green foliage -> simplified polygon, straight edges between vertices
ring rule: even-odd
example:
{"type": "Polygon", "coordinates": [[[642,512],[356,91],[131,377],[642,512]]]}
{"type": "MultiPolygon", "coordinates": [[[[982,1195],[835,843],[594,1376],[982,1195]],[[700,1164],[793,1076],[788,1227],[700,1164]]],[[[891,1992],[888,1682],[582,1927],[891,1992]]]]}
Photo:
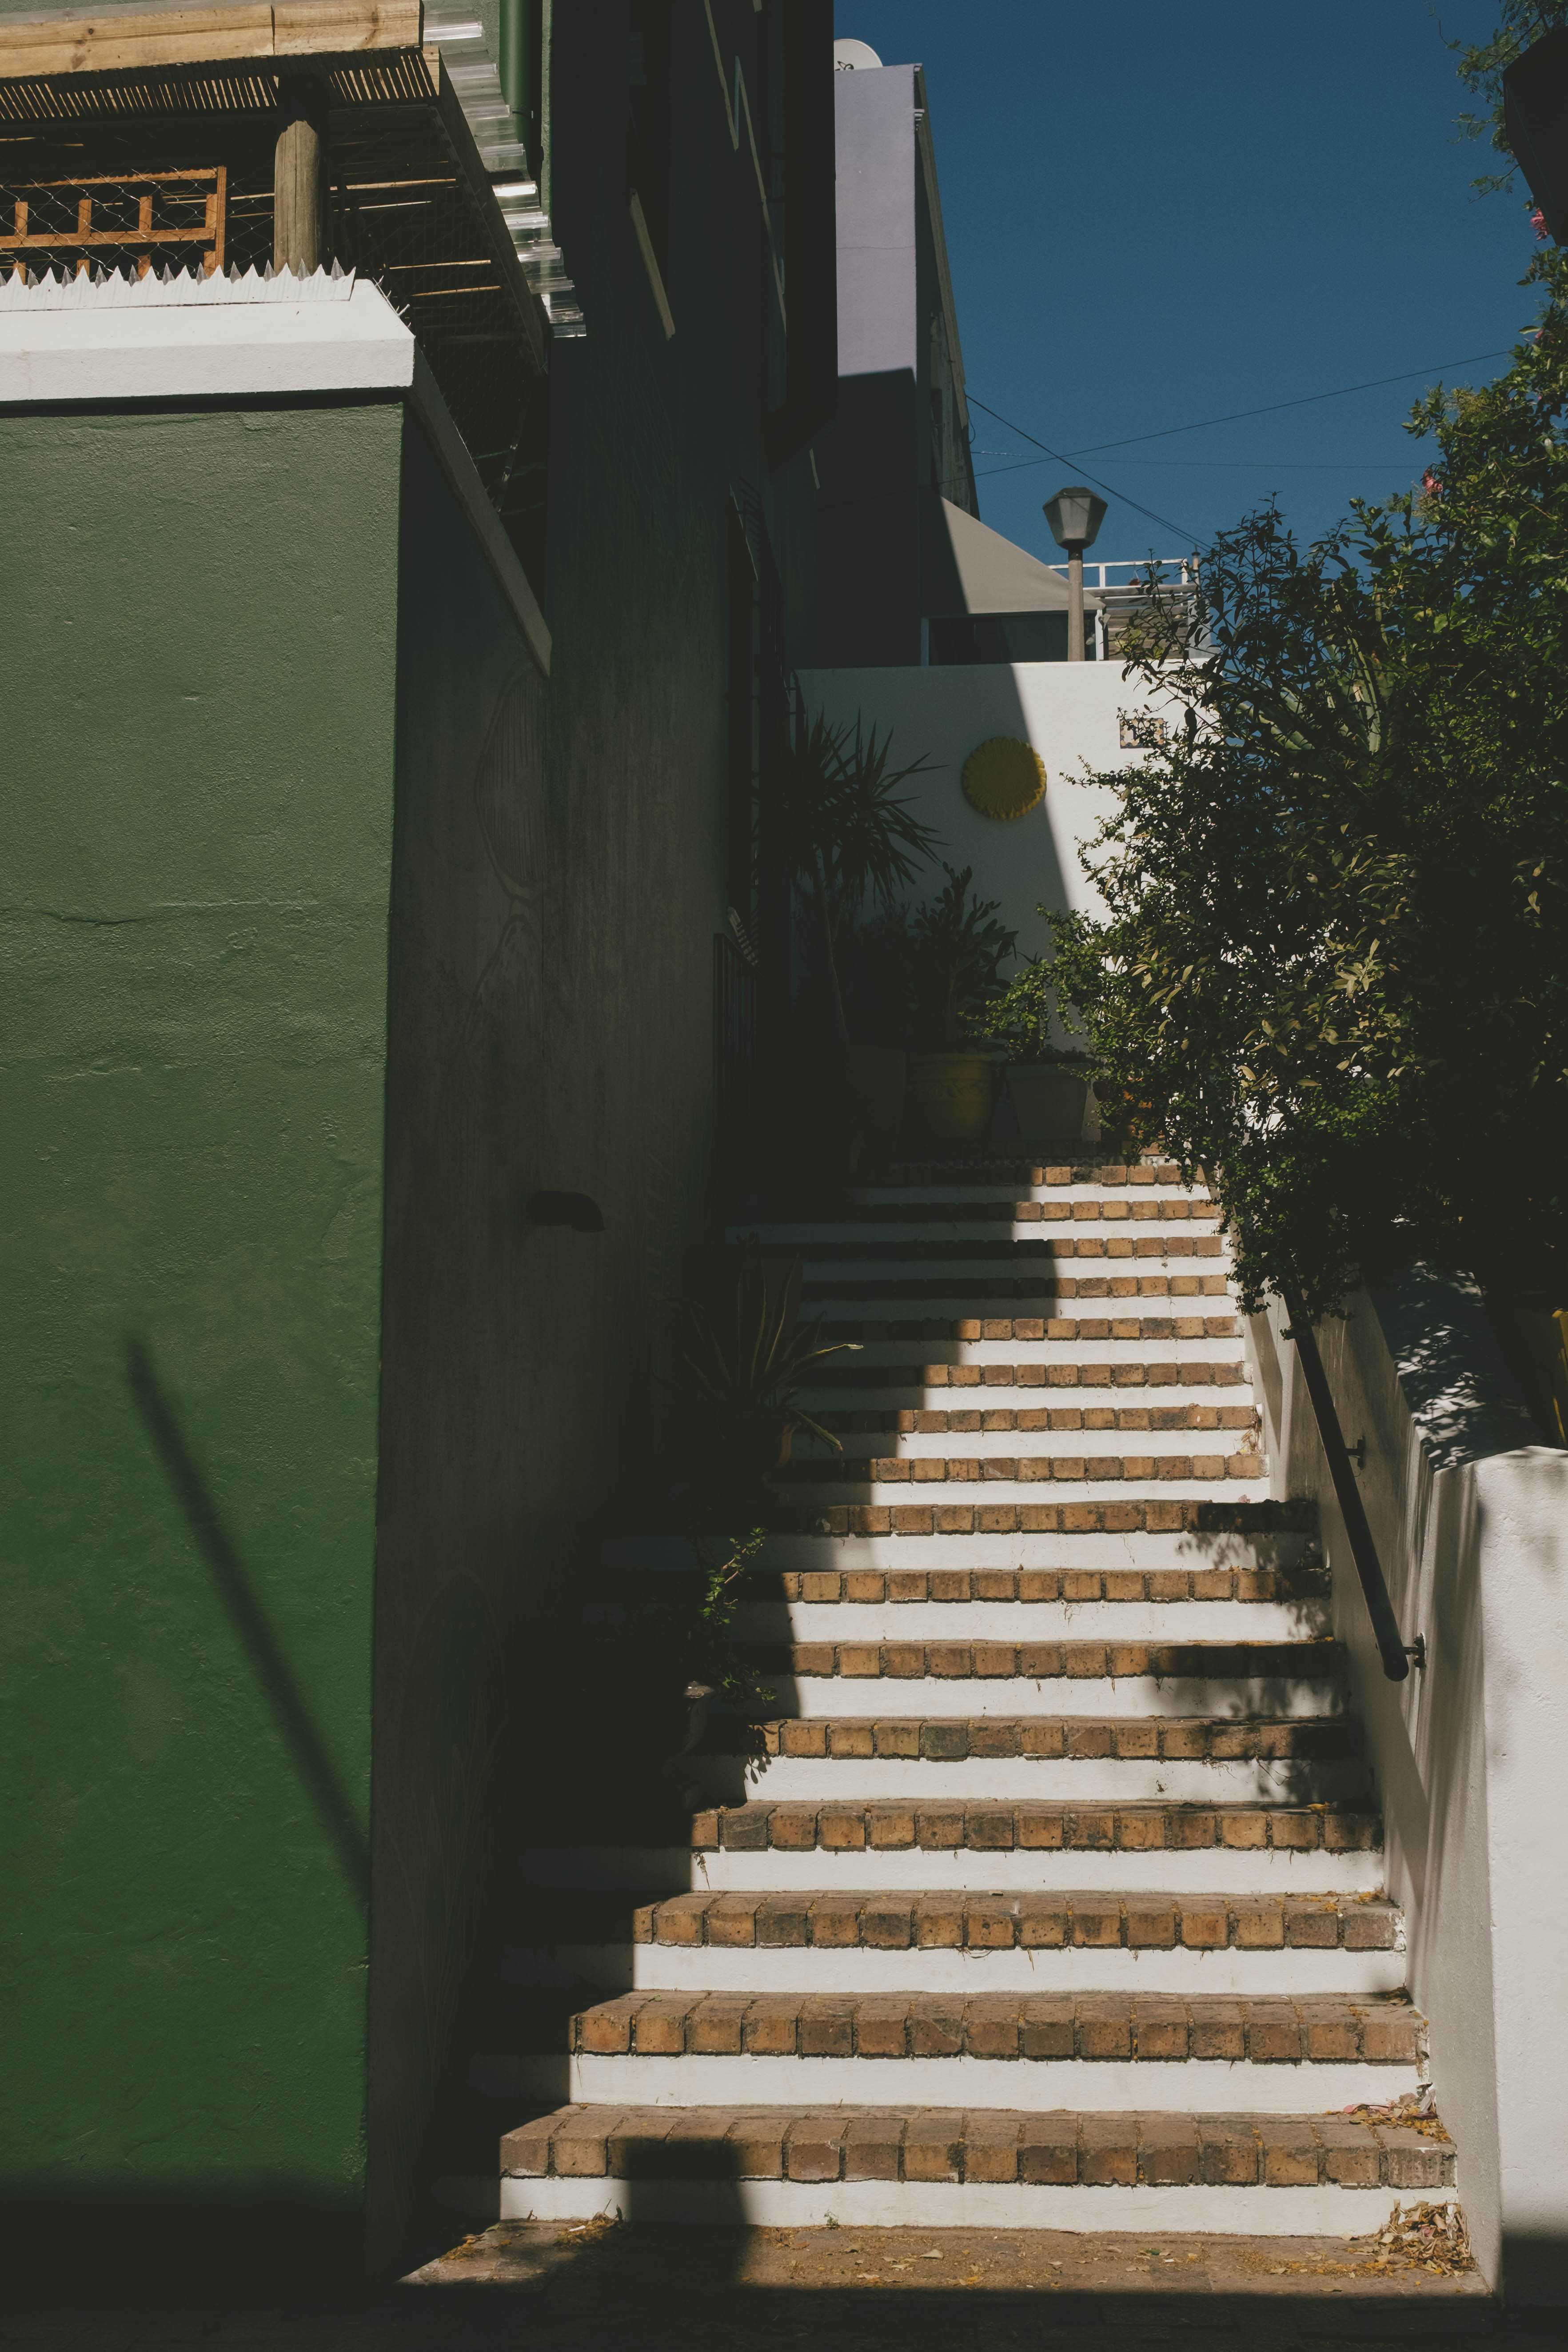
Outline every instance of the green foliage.
{"type": "Polygon", "coordinates": [[[1051,1041],[1051,1021],[1057,1000],[1050,956],[1026,959],[1011,980],[984,1003],[977,1017],[977,1024],[994,1044],[1007,1048],[1014,1060],[1082,1064],[1082,1054],[1062,1049],[1051,1041]]]}
{"type": "Polygon", "coordinates": [[[923,758],[896,768],[891,763],[891,731],[879,739],[876,728],[833,726],[819,713],[793,743],[779,766],[771,805],[779,852],[790,874],[805,889],[816,918],[840,1045],[849,1045],[841,980],[843,939],[868,902],[886,907],[940,845],[937,834],[916,816],[899,788],[929,764],[923,758]]]}
{"type": "Polygon", "coordinates": [[[1001,903],[972,898],[973,868],[955,870],[942,863],[947,881],[933,899],[912,912],[908,919],[913,1038],[923,1051],[959,1049],[984,1032],[984,1008],[997,987],[1000,966],[1016,952],[1016,933],[995,919],[1001,903]]]}
{"type": "Polygon", "coordinates": [[[859,1342],[822,1343],[820,1318],[807,1326],[799,1321],[802,1276],[799,1259],[770,1259],[754,1235],[736,1246],[713,1253],[705,1269],[699,1297],[687,1304],[683,1358],[700,1403],[715,1423],[721,1439],[737,1437],[765,1414],[779,1414],[796,1431],[807,1433],[840,1451],[839,1441],[794,1402],[816,1367],[836,1352],[858,1351],[859,1342]]]}
{"type": "Polygon", "coordinates": [[[685,1620],[688,1684],[703,1686],[729,1708],[742,1716],[758,1701],[770,1701],[774,1694],[760,1678],[746,1652],[734,1642],[732,1616],[742,1596],[744,1577],[766,1540],[766,1528],[758,1526],[743,1537],[731,1538],[720,1559],[707,1559],[699,1542],[697,1549],[702,1581],[697,1601],[685,1620]]]}
{"type": "Polygon", "coordinates": [[[1484,112],[1464,114],[1457,119],[1462,133],[1471,138],[1488,137],[1494,150],[1509,159],[1506,171],[1479,176],[1475,184],[1485,191],[1510,187],[1516,169],[1503,123],[1502,75],[1512,61],[1543,35],[1568,20],[1568,0],[1499,0],[1497,29],[1488,41],[1473,44],[1456,37],[1447,44],[1458,57],[1458,74],[1467,89],[1485,101],[1484,112]]]}
{"type": "Polygon", "coordinates": [[[997,989],[1000,965],[1015,953],[1016,934],[995,919],[1001,902],[971,898],[972,868],[956,871],[943,863],[947,882],[935,898],[916,908],[895,908],[861,928],[855,940],[852,967],[858,996],[875,1009],[867,1024],[889,1043],[917,1053],[959,1049],[990,1034],[987,1013],[997,989]]]}
{"type": "Polygon", "coordinates": [[[1103,782],[1115,803],[1085,862],[1104,893],[1109,919],[1056,918],[1056,989],[1084,1026],[1101,1095],[1130,1135],[1212,1172],[1229,1219],[1247,1305],[1267,1283],[1296,1278],[1317,1313],[1360,1283],[1424,1257],[1467,1269],[1512,1293],[1563,1289],[1568,1121],[1568,261],[1553,252],[1534,264],[1549,297],[1538,335],[1488,389],[1425,398],[1409,429],[1435,435],[1441,453],[1421,493],[1355,508],[1349,524],[1303,552],[1268,508],[1218,538],[1201,567],[1207,653],[1182,645],[1174,618],[1157,619],[1133,667],[1186,709],[1165,751],[1103,782]]]}

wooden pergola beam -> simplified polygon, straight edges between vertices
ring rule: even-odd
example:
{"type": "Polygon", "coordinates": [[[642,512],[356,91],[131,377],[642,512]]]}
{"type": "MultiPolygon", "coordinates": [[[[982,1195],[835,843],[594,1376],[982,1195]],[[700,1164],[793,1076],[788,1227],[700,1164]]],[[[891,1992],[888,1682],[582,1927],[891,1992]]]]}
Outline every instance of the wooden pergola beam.
{"type": "Polygon", "coordinates": [[[232,0],[232,4],[173,8],[164,5],[100,17],[17,19],[0,16],[0,80],[276,59],[352,56],[379,49],[418,49],[422,41],[422,0],[232,0]]]}

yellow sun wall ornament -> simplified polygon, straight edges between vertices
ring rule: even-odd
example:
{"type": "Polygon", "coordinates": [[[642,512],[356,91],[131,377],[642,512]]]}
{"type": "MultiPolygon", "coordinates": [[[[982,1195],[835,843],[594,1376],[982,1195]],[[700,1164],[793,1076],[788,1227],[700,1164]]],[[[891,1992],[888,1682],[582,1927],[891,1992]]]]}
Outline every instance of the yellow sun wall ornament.
{"type": "Polygon", "coordinates": [[[967,757],[962,773],[962,788],[968,802],[982,815],[1000,822],[1018,819],[1039,803],[1047,790],[1047,776],[1043,762],[1032,746],[1017,739],[995,738],[984,742],[967,757]]]}

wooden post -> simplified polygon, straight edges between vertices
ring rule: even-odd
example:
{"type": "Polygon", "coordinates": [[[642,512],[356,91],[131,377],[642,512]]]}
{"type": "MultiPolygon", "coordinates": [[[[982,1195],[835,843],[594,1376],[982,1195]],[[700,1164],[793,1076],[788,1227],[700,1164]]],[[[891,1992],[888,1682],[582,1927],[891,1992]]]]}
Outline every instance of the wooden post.
{"type": "Polygon", "coordinates": [[[326,263],[326,126],[327,93],[323,84],[304,77],[289,77],[279,83],[280,126],[275,150],[273,268],[309,274],[326,263]]]}

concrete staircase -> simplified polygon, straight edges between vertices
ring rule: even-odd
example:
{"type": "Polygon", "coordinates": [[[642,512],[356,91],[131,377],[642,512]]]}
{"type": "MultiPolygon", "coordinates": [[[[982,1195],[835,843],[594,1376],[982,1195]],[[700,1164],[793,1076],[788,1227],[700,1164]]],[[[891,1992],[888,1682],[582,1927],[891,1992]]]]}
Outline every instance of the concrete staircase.
{"type": "MultiPolygon", "coordinates": [[[[791,1465],[786,1517],[754,1570],[741,1622],[777,1694],[759,1756],[721,1737],[691,1766],[704,1798],[670,1830],[667,1807],[632,1802],[609,1843],[528,1853],[530,1928],[506,1957],[512,2042],[486,2054],[483,2083],[529,2116],[501,2141],[502,2215],[893,2223],[1353,2233],[1382,2224],[1398,2199],[1452,2200],[1456,2152],[1431,2113],[1426,2025],[1405,1992],[1401,1916],[1384,1896],[1380,1827],[1305,1515],[1272,1500],[1215,1208],[1164,1164],[895,1168],[836,1222],[768,1227],[763,1240],[801,1251],[810,1307],[863,1351],[831,1360],[809,1405],[845,1444],[791,1465]]],[[[649,1540],[630,1556],[654,1574],[673,1549],[649,1540]]]]}

